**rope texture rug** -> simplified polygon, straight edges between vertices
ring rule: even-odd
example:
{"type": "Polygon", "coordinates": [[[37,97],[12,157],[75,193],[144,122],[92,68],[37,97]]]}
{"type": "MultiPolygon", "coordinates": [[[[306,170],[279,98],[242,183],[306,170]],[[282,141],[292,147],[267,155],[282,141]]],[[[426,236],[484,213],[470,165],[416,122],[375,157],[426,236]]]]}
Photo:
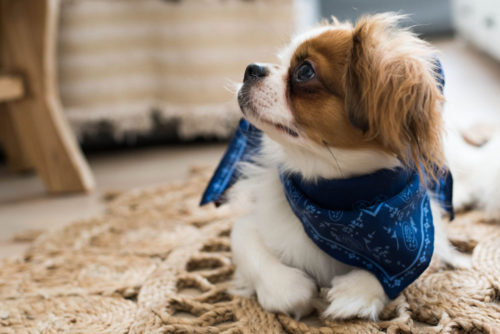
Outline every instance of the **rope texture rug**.
{"type": "Polygon", "coordinates": [[[283,315],[264,312],[255,300],[232,296],[227,292],[234,268],[231,263],[229,235],[232,223],[239,214],[228,207],[197,208],[198,200],[210,173],[208,168],[193,169],[187,181],[150,189],[128,192],[110,200],[108,212],[101,218],[76,223],[61,230],[40,235],[22,260],[7,259],[0,262],[0,333],[319,333],[500,333],[500,224],[486,221],[478,211],[462,214],[449,226],[453,243],[462,251],[472,253],[473,270],[452,270],[435,261],[425,274],[407,289],[383,311],[381,322],[360,321],[324,321],[314,315],[300,322],[283,315]]]}

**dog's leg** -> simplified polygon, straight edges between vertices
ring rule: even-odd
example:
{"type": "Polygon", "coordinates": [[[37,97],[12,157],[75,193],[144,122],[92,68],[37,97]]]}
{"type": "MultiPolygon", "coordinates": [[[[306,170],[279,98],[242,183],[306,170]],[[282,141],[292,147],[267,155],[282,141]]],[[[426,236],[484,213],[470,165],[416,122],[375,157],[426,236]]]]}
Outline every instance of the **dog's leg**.
{"type": "Polygon", "coordinates": [[[262,241],[261,237],[253,226],[254,221],[248,216],[236,222],[233,228],[231,239],[233,257],[236,267],[233,293],[247,295],[256,292],[259,303],[266,311],[287,313],[297,318],[309,314],[312,310],[312,300],[318,292],[315,283],[306,273],[298,269],[287,266],[280,262],[279,258],[268,249],[262,241]]]}
{"type": "Polygon", "coordinates": [[[324,311],[323,316],[327,318],[334,319],[365,318],[373,320],[377,320],[379,314],[387,303],[388,299],[381,285],[375,276],[367,271],[359,269],[355,269],[344,275],[334,277],[332,281],[332,286],[328,292],[327,298],[330,303],[326,310],[324,311]]]}

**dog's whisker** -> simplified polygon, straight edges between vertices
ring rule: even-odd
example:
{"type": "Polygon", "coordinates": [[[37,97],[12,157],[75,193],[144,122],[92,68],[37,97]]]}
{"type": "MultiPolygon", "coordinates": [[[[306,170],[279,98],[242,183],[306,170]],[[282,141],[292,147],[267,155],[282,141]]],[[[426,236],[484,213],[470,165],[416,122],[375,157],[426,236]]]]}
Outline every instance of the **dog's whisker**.
{"type": "Polygon", "coordinates": [[[243,83],[237,82],[228,78],[225,81],[224,86],[223,86],[225,90],[232,94],[236,94],[241,87],[243,83]]]}
{"type": "Polygon", "coordinates": [[[329,152],[335,162],[335,163],[337,167],[338,171],[342,178],[344,178],[344,175],[341,168],[338,160],[331,149],[330,148],[326,142],[326,141],[323,140],[322,142],[326,148],[329,152]]]}

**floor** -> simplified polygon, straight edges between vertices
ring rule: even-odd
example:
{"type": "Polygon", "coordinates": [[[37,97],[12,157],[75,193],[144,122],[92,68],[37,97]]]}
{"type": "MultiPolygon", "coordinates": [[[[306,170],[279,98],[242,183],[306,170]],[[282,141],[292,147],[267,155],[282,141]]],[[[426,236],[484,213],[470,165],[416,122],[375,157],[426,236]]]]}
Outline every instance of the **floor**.
{"type": "Polygon", "coordinates": [[[88,156],[89,163],[96,179],[97,189],[89,194],[77,194],[62,196],[52,196],[46,195],[43,185],[36,175],[28,175],[22,176],[10,174],[4,166],[0,166],[0,258],[22,254],[28,243],[12,242],[14,236],[34,230],[47,230],[61,227],[73,221],[92,217],[101,214],[105,209],[105,202],[102,197],[110,192],[122,191],[134,188],[165,183],[172,180],[176,180],[185,178],[190,167],[196,165],[215,165],[225,149],[226,144],[203,144],[196,145],[161,147],[122,151],[105,154],[96,154],[88,156]]]}
{"type": "MultiPolygon", "coordinates": [[[[0,166],[0,258],[10,256],[20,256],[26,247],[27,243],[13,242],[12,238],[18,234],[33,230],[48,230],[58,228],[78,219],[82,219],[101,214],[106,209],[102,197],[109,191],[121,191],[137,187],[159,184],[185,177],[190,165],[216,165],[225,147],[225,144],[201,144],[196,145],[160,147],[90,155],[88,159],[97,181],[97,189],[89,195],[49,196],[44,193],[43,186],[35,174],[22,176],[10,174],[4,166],[0,166]]],[[[434,40],[434,44],[441,52],[440,56],[445,70],[447,82],[445,91],[448,102],[445,110],[447,117],[461,127],[465,127],[480,121],[500,123],[500,63],[472,48],[462,41],[457,39],[434,40]]]]}

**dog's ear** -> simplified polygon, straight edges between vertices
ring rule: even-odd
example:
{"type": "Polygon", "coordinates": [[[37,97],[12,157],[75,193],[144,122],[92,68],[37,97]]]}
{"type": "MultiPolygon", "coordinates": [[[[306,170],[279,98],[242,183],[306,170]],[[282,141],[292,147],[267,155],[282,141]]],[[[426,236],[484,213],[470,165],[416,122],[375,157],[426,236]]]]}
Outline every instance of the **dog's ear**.
{"type": "Polygon", "coordinates": [[[415,165],[422,173],[422,169],[431,176],[435,176],[436,166],[443,166],[443,156],[441,139],[442,125],[441,109],[444,99],[437,85],[434,69],[434,52],[430,46],[407,30],[396,28],[401,16],[389,14],[362,17],[353,30],[353,44],[351,57],[346,76],[346,110],[353,125],[361,129],[369,140],[375,140],[385,148],[393,152],[408,166],[415,165]]]}

